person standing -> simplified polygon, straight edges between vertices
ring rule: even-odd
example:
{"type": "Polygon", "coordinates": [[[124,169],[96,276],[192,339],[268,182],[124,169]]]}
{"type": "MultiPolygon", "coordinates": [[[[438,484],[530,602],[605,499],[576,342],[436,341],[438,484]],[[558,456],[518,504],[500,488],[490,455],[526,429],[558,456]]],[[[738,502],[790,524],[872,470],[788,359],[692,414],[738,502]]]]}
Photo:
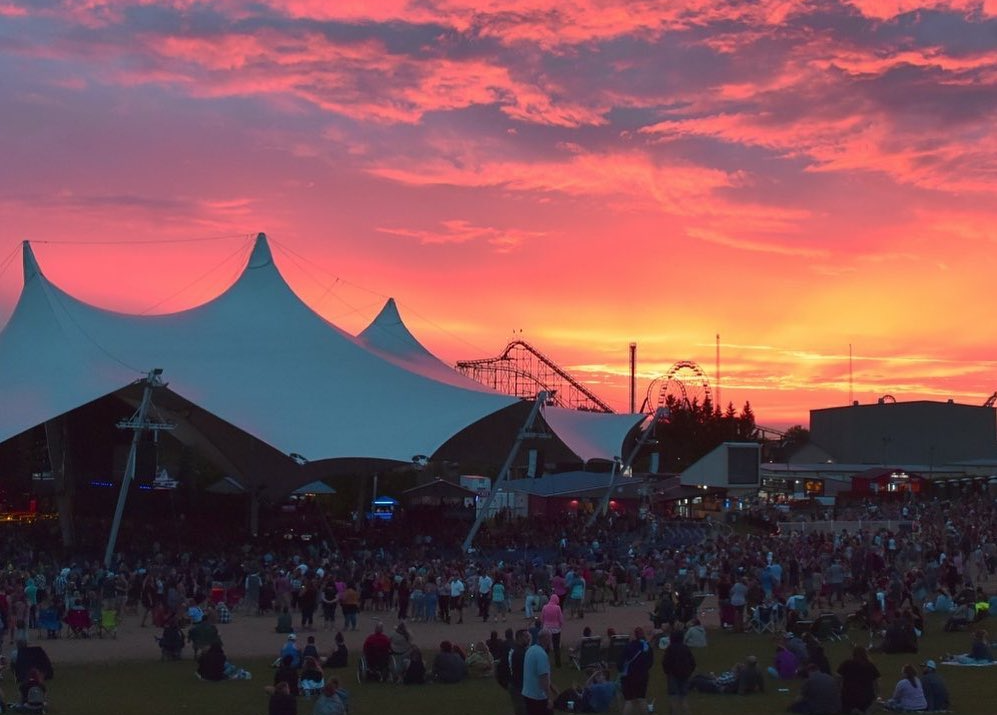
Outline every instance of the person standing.
{"type": "Polygon", "coordinates": [[[302,630],[314,630],[314,614],[317,608],[318,602],[318,593],[317,588],[313,579],[309,577],[301,588],[298,601],[301,617],[301,626],[302,630]]]}
{"type": "Polygon", "coordinates": [[[459,624],[463,623],[463,595],[465,591],[465,585],[458,575],[455,574],[452,578],[450,584],[450,601],[449,605],[451,610],[457,612],[459,624]]]}
{"type": "Polygon", "coordinates": [[[451,579],[447,579],[441,576],[437,581],[438,602],[439,618],[443,623],[450,624],[450,603],[451,579]]]}
{"type": "Polygon", "coordinates": [[[506,588],[504,583],[500,580],[496,580],[492,588],[491,601],[495,608],[496,612],[495,616],[496,620],[501,619],[504,623],[507,619],[508,605],[506,597],[506,588]]]}
{"type": "Polygon", "coordinates": [[[744,614],[747,601],[748,587],[746,579],[742,578],[734,582],[731,587],[729,603],[733,610],[734,620],[734,631],[740,633],[744,631],[744,614]]]}
{"type": "Polygon", "coordinates": [[[479,615],[486,623],[488,620],[491,601],[492,589],[494,581],[490,575],[486,572],[481,575],[478,579],[478,605],[479,615]]]}
{"type": "Polygon", "coordinates": [[[541,630],[538,636],[537,643],[527,649],[524,657],[522,694],[527,715],[547,715],[553,710],[553,701],[557,693],[553,686],[551,678],[551,666],[548,652],[551,646],[551,633],[546,630],[541,630]]]}
{"type": "Polygon", "coordinates": [[[322,610],[324,628],[331,629],[335,627],[336,613],[339,601],[339,595],[334,581],[330,578],[322,585],[320,602],[322,610]]]}
{"type": "Polygon", "coordinates": [[[357,630],[357,616],[359,609],[359,595],[353,582],[349,582],[339,599],[344,620],[344,625],[343,630],[357,630]]]}
{"type": "Polygon", "coordinates": [[[541,629],[548,631],[551,636],[555,667],[561,667],[561,654],[560,650],[561,640],[561,633],[564,623],[564,615],[560,605],[559,597],[555,594],[552,594],[548,602],[544,606],[541,611],[540,623],[541,629]]]}
{"type": "Polygon", "coordinates": [[[532,639],[527,629],[519,629],[515,635],[515,644],[507,656],[509,667],[509,678],[508,690],[512,704],[514,715],[526,715],[526,704],[522,693],[523,687],[524,663],[526,653],[531,644],[532,639]]]}
{"type": "Polygon", "coordinates": [[[669,646],[664,653],[662,661],[662,669],[667,678],[667,690],[671,715],[688,714],[689,710],[687,698],[689,691],[689,684],[696,667],[696,663],[692,650],[685,644],[683,631],[676,630],[671,633],[669,641],[669,646]]]}
{"type": "Polygon", "coordinates": [[[635,712],[647,714],[646,696],[651,668],[653,664],[653,651],[646,639],[642,628],[638,627],[633,630],[633,636],[621,654],[617,665],[620,676],[620,686],[625,703],[623,709],[623,715],[630,715],[635,712]]]}

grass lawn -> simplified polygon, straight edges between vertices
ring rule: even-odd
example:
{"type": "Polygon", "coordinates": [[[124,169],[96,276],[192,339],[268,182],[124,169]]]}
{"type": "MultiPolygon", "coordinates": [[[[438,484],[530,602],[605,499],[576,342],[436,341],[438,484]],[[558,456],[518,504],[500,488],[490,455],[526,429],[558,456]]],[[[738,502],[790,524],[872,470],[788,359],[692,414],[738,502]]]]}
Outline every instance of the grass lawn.
{"type": "MultiPolygon", "coordinates": [[[[176,662],[137,662],[56,667],[56,678],[49,685],[49,712],[55,715],[108,715],[112,714],[173,715],[180,713],[237,713],[241,715],[266,714],[267,700],[262,688],[271,682],[273,672],[266,660],[238,661],[237,665],[250,669],[254,680],[204,683],[194,677],[192,660],[176,662]]],[[[457,685],[409,687],[374,684],[357,685],[353,669],[338,672],[352,696],[351,715],[436,715],[454,713],[473,715],[509,715],[509,699],[493,680],[468,682],[457,685]]],[[[949,686],[955,712],[971,715],[992,715],[997,712],[997,668],[965,668],[941,666],[940,671],[949,686]]],[[[738,715],[763,715],[782,712],[798,690],[798,682],[790,685],[791,693],[778,693],[776,683],[768,680],[766,694],[746,696],[692,694],[690,703],[693,714],[734,713],[738,715]]],[[[773,655],[772,637],[711,632],[709,649],[695,651],[701,672],[720,672],[752,653],[765,665],[773,655]]],[[[941,623],[933,620],[918,655],[872,655],[882,674],[881,694],[890,695],[905,662],[919,663],[946,653],[966,652],[970,638],[967,633],[941,633],[941,623]]],[[[664,679],[659,666],[660,652],[657,656],[649,693],[657,702],[659,713],[666,713],[664,679]]],[[[851,652],[849,642],[827,644],[829,658],[835,668],[851,652]]],[[[584,679],[571,667],[555,668],[555,681],[560,688],[584,679]]],[[[309,701],[299,700],[299,712],[306,715],[312,710],[309,701]]],[[[13,686],[9,678],[3,682],[6,697],[12,700],[13,686]]],[[[864,640],[864,632],[854,636],[864,640]]]]}

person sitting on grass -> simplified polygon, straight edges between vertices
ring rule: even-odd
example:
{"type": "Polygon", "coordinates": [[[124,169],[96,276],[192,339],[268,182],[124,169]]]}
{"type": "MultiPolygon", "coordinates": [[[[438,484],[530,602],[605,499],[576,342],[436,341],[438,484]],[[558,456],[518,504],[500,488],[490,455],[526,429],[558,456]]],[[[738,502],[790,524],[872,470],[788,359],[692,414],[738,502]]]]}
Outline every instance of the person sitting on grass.
{"type": "Polygon", "coordinates": [[[975,618],[976,613],[975,606],[969,602],[956,607],[947,620],[944,626],[943,630],[947,632],[951,632],[959,630],[969,625],[975,618]]]}
{"type": "Polygon", "coordinates": [[[192,645],[195,658],[212,644],[216,643],[221,644],[221,639],[216,626],[204,618],[196,618],[188,632],[188,640],[192,645]]]}
{"type": "Polygon", "coordinates": [[[601,669],[595,669],[583,687],[575,685],[562,691],[555,700],[554,709],[560,711],[594,713],[607,713],[615,700],[618,688],[616,682],[608,679],[605,671],[601,669]]]}
{"type": "Polygon", "coordinates": [[[918,639],[912,622],[907,618],[900,616],[892,621],[886,628],[880,650],[887,654],[910,653],[918,653],[918,639]]]}
{"type": "Polygon", "coordinates": [[[799,698],[788,707],[789,712],[807,715],[838,715],[842,708],[839,684],[834,677],[826,673],[821,672],[816,664],[808,663],[806,667],[806,678],[802,685],[799,698]]]}
{"type": "Polygon", "coordinates": [[[196,671],[200,678],[207,681],[215,682],[219,682],[227,679],[227,669],[228,663],[220,641],[216,641],[208,646],[197,658],[198,666],[196,671]]]}
{"type": "Polygon", "coordinates": [[[822,673],[831,674],[830,663],[822,645],[812,633],[807,633],[804,637],[804,641],[806,645],[807,655],[804,665],[811,663],[815,664],[822,673]]]}
{"type": "Polygon", "coordinates": [[[163,633],[157,640],[162,652],[163,659],[168,660],[176,660],[182,658],[182,653],[185,643],[185,639],[182,631],[177,624],[176,619],[171,617],[164,626],[163,633]]]}
{"type": "Polygon", "coordinates": [[[324,686],[324,675],[320,667],[317,659],[312,657],[306,657],[299,677],[299,690],[301,694],[310,697],[318,695],[324,686]]]}
{"type": "Polygon", "coordinates": [[[325,685],[322,690],[313,707],[311,715],[346,715],[349,711],[349,695],[347,691],[339,687],[339,682],[337,678],[331,677],[326,679],[325,685]]]}
{"type": "Polygon", "coordinates": [[[492,656],[486,645],[483,641],[479,641],[471,645],[470,653],[465,660],[465,664],[467,668],[468,676],[472,678],[483,678],[492,677],[494,670],[494,661],[492,656]]]}
{"type": "Polygon", "coordinates": [[[294,666],[293,657],[290,655],[282,655],[280,664],[276,670],[274,676],[274,683],[275,687],[279,683],[286,683],[290,693],[294,696],[299,695],[299,675],[298,668],[294,666]]]}
{"type": "Polygon", "coordinates": [[[418,647],[412,646],[409,656],[408,665],[402,679],[403,685],[420,685],[425,683],[426,670],[421,651],[418,647]]]}
{"type": "Polygon", "coordinates": [[[744,664],[740,663],[735,666],[734,670],[736,677],[737,694],[742,695],[748,695],[756,692],[761,693],[765,693],[765,681],[761,671],[759,670],[756,656],[749,655],[744,664]]]}
{"type": "Polygon", "coordinates": [[[789,649],[784,641],[780,641],[776,647],[776,652],[773,665],[768,668],[767,673],[774,678],[781,680],[792,680],[796,678],[800,663],[795,654],[789,649]]]}
{"type": "Polygon", "coordinates": [[[318,649],[316,645],[315,636],[309,635],[305,646],[301,654],[303,660],[309,657],[315,658],[317,661],[319,658],[318,649]]]}
{"type": "Polygon", "coordinates": [[[435,681],[441,683],[457,683],[467,678],[467,668],[463,659],[455,653],[451,641],[443,640],[440,645],[440,650],[434,658],[432,673],[435,681]]]}
{"type": "Polygon", "coordinates": [[[270,695],[268,703],[268,715],[297,715],[297,700],[289,691],[288,683],[282,681],[273,686],[266,686],[265,691],[270,695]]]}
{"type": "Polygon", "coordinates": [[[905,663],[901,673],[902,677],[898,682],[890,699],[882,704],[888,710],[902,712],[912,712],[923,711],[927,709],[927,702],[922,684],[913,666],[905,663]]]}
{"type": "Polygon", "coordinates": [[[941,711],[948,710],[950,706],[949,694],[946,685],[937,671],[935,660],[928,659],[922,666],[921,682],[927,704],[927,711],[941,711]]]}
{"type": "Polygon", "coordinates": [[[348,664],[348,652],[342,632],[337,632],[334,639],[335,645],[334,649],[330,655],[325,660],[324,666],[328,668],[345,668],[348,664]]]}
{"type": "Polygon", "coordinates": [[[408,665],[409,656],[412,646],[411,635],[404,621],[400,621],[397,625],[389,640],[391,657],[390,659],[392,680],[396,681],[400,681],[408,665]]]}
{"type": "Polygon", "coordinates": [[[203,680],[215,682],[226,680],[249,680],[252,676],[247,670],[239,668],[228,661],[220,642],[215,642],[202,652],[197,661],[196,675],[203,680]]]}
{"type": "Polygon", "coordinates": [[[290,657],[292,666],[296,669],[301,667],[302,659],[302,652],[298,649],[296,641],[297,637],[295,633],[290,633],[287,638],[279,653],[279,660],[282,661],[286,657],[290,657]]]}
{"type": "Polygon", "coordinates": [[[703,648],[707,647],[707,636],[705,628],[701,624],[698,618],[693,618],[685,631],[684,640],[685,644],[691,648],[703,648]]]}
{"type": "Polygon", "coordinates": [[[955,656],[954,660],[959,663],[965,665],[977,665],[995,662],[992,650],[988,641],[988,632],[983,629],[979,629],[974,632],[969,652],[963,655],[955,656]]]}
{"type": "Polygon", "coordinates": [[[294,633],[293,620],[288,608],[285,606],[278,615],[275,630],[276,633],[294,633]]]}

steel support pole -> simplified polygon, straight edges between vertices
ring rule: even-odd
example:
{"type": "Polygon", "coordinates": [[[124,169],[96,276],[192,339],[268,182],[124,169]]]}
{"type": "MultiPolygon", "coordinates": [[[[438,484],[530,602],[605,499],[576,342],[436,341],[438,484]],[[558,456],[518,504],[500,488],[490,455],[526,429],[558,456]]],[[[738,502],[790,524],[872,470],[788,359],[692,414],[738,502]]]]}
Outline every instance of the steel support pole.
{"type": "Polygon", "coordinates": [[[114,516],[104,558],[104,565],[106,569],[110,569],[114,550],[126,500],[129,486],[134,478],[137,456],[137,451],[147,417],[153,389],[160,384],[158,377],[162,371],[157,369],[150,372],[145,381],[145,387],[139,409],[133,420],[133,436],[114,516]]]}
{"type": "Polygon", "coordinates": [[[462,553],[467,553],[471,546],[475,537],[488,513],[498,491],[499,484],[506,480],[512,465],[518,454],[523,442],[530,437],[544,437],[548,435],[539,435],[531,432],[537,416],[541,408],[546,402],[548,398],[548,392],[540,391],[537,396],[528,416],[517,436],[484,504],[480,510],[469,532],[462,545],[462,553]]]}
{"type": "Polygon", "coordinates": [[[633,462],[654,431],[657,422],[668,414],[667,408],[659,406],[643,429],[631,453],[621,465],[615,460],[608,487],[597,509],[592,514],[586,524],[587,529],[592,527],[599,516],[606,514],[616,480],[616,475],[620,472],[624,472],[632,467],[633,462]]]}

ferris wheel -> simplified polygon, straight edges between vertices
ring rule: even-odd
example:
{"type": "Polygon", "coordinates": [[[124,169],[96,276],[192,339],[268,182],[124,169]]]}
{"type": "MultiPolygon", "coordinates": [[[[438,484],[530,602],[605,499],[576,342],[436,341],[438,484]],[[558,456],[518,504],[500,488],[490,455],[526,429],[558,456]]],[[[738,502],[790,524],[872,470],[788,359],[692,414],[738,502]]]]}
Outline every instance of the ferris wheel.
{"type": "Polygon", "coordinates": [[[653,380],[648,388],[645,404],[646,411],[653,411],[658,407],[662,407],[666,405],[670,396],[683,405],[690,407],[694,404],[701,406],[708,400],[712,402],[712,393],[707,375],[698,364],[692,361],[678,361],[664,375],[653,380]]]}

